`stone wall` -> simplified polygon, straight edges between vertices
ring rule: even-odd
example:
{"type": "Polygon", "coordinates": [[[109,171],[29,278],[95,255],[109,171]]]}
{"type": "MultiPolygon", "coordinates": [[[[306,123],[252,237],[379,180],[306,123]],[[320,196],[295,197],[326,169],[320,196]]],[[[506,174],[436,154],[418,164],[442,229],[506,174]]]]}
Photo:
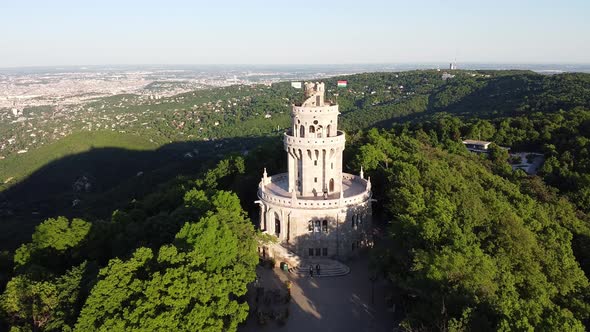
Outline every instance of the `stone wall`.
{"type": "Polygon", "coordinates": [[[316,257],[316,249],[320,249],[320,256],[345,258],[354,256],[358,250],[372,245],[371,231],[372,227],[371,205],[369,200],[362,203],[345,207],[319,210],[310,210],[281,206],[266,202],[261,202],[261,213],[260,228],[270,234],[277,235],[281,244],[301,257],[309,257],[309,248],[313,249],[316,257]],[[325,256],[324,248],[328,250],[325,256]]]}

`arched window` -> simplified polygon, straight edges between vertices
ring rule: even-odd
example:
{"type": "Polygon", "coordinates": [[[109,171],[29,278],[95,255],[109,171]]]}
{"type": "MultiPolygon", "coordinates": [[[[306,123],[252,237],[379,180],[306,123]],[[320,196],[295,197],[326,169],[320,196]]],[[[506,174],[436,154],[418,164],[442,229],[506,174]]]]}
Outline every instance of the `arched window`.
{"type": "Polygon", "coordinates": [[[328,222],[327,220],[323,220],[322,223],[322,231],[325,233],[329,232],[328,231],[328,222]]]}
{"type": "Polygon", "coordinates": [[[326,131],[326,137],[330,137],[331,135],[331,125],[328,125],[326,131]]]}
{"type": "Polygon", "coordinates": [[[313,232],[313,222],[311,219],[308,223],[308,230],[309,232],[313,232]]]}
{"type": "Polygon", "coordinates": [[[315,133],[315,127],[311,125],[309,127],[309,131],[310,135],[311,133],[315,133]]]}
{"type": "Polygon", "coordinates": [[[323,128],[320,124],[320,127],[319,125],[317,129],[317,133],[316,137],[318,138],[322,138],[323,132],[323,128]]]}
{"type": "Polygon", "coordinates": [[[315,223],[314,232],[319,233],[321,231],[320,224],[320,220],[315,220],[315,223]]]}
{"type": "Polygon", "coordinates": [[[300,134],[299,136],[303,138],[304,136],[305,138],[305,126],[301,125],[303,126],[300,126],[300,134]]]}
{"type": "Polygon", "coordinates": [[[329,191],[332,192],[334,191],[334,180],[332,177],[329,182],[329,191]]]}

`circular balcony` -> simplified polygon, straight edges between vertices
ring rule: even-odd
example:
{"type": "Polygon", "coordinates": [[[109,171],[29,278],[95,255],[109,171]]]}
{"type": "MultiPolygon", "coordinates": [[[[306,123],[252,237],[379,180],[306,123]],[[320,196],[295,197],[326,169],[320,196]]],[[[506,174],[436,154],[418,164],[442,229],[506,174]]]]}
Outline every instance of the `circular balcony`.
{"type": "Polygon", "coordinates": [[[293,105],[292,110],[292,115],[296,116],[298,115],[315,114],[313,115],[330,114],[335,114],[333,113],[339,114],[338,105],[331,105],[327,104],[323,106],[309,106],[293,105]]]}
{"type": "Polygon", "coordinates": [[[315,147],[330,148],[344,147],[345,141],[346,140],[345,135],[343,131],[338,130],[336,136],[322,137],[319,138],[315,137],[299,137],[291,136],[289,132],[284,132],[284,144],[285,148],[291,147],[297,149],[306,149],[315,147]]]}
{"type": "Polygon", "coordinates": [[[288,173],[281,173],[267,178],[266,184],[259,183],[258,197],[264,201],[273,204],[287,207],[303,209],[329,209],[345,207],[351,205],[356,205],[368,201],[371,197],[371,192],[367,180],[355,175],[344,173],[342,179],[343,195],[340,199],[340,192],[330,193],[326,199],[322,196],[298,196],[294,199],[288,189],[288,173]]]}

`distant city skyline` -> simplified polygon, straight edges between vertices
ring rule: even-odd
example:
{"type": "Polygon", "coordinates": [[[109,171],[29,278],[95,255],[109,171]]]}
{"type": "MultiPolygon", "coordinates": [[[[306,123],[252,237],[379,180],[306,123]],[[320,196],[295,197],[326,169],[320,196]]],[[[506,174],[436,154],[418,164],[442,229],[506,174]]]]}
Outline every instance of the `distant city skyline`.
{"type": "Polygon", "coordinates": [[[590,2],[574,0],[562,1],[510,1],[480,2],[462,0],[450,1],[306,1],[203,1],[119,1],[107,0],[99,2],[22,0],[0,3],[0,29],[4,32],[1,40],[0,68],[34,66],[131,65],[159,64],[164,65],[199,65],[222,64],[267,65],[448,63],[456,59],[458,63],[590,64],[590,21],[585,17],[590,11],[590,2]]]}

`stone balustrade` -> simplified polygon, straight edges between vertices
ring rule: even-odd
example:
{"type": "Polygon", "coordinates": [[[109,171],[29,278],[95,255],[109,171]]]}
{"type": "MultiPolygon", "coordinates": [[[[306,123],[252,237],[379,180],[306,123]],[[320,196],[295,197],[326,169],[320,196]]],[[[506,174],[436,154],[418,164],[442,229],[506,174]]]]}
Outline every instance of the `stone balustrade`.
{"type": "Polygon", "coordinates": [[[292,107],[292,113],[293,115],[304,114],[329,114],[338,113],[338,105],[333,105],[317,106],[313,107],[296,105],[292,107]]]}
{"type": "Polygon", "coordinates": [[[367,188],[367,180],[355,175],[343,173],[343,180],[351,181],[353,195],[343,195],[343,197],[331,198],[325,199],[321,196],[313,197],[297,197],[295,200],[286,189],[287,188],[288,174],[284,173],[271,176],[266,178],[266,183],[260,182],[258,193],[258,197],[265,201],[276,205],[294,208],[309,209],[321,209],[338,208],[363,203],[371,198],[371,193],[370,188],[367,188]],[[271,185],[273,189],[268,186],[271,185]]]}
{"type": "Polygon", "coordinates": [[[312,149],[338,147],[343,147],[346,139],[343,131],[338,130],[336,136],[323,137],[319,138],[311,137],[297,137],[289,135],[289,131],[284,133],[284,144],[286,148],[290,147],[296,149],[312,149]]]}

